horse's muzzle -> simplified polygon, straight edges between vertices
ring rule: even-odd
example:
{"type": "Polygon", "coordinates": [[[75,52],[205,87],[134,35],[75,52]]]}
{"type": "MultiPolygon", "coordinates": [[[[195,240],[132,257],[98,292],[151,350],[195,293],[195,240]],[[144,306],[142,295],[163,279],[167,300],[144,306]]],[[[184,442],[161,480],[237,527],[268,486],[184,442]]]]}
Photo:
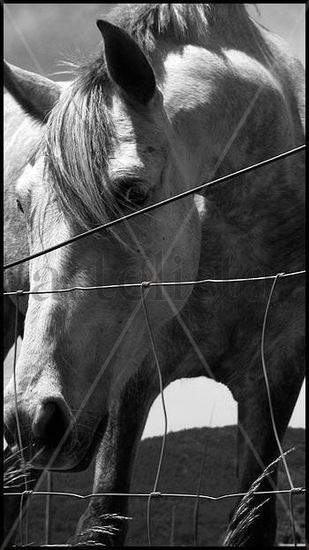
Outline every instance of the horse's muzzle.
{"type": "Polygon", "coordinates": [[[69,458],[76,445],[77,438],[76,433],[75,422],[65,401],[61,396],[57,396],[43,399],[39,402],[31,416],[20,404],[15,411],[15,406],[10,406],[5,410],[4,425],[4,435],[7,442],[13,452],[18,450],[21,444],[24,458],[35,468],[52,468],[59,464],[60,469],[65,469],[68,460],[71,462],[69,458]]]}

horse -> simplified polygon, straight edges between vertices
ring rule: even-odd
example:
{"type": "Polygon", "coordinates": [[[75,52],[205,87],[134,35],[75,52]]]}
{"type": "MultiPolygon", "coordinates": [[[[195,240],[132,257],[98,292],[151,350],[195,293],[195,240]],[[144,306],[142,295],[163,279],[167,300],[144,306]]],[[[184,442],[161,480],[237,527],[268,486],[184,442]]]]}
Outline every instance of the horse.
{"type": "MultiPolygon", "coordinates": [[[[24,456],[35,470],[82,471],[97,454],[93,492],[116,493],[90,502],[77,527],[75,540],[83,542],[87,529],[102,525],[102,513],[127,515],[128,499],[117,493],[128,493],[135,454],[151,404],[160,392],[156,363],[145,317],[146,309],[164,387],[179,378],[205,376],[227,385],[238,404],[238,466],[239,490],[244,493],[278,454],[260,356],[261,330],[271,282],[234,282],[228,285],[194,284],[200,280],[265,276],[300,270],[304,264],[304,156],[299,153],[171,203],[75,241],[5,271],[6,291],[29,288],[31,292],[53,289],[54,293],[18,296],[18,333],[24,336],[16,368],[17,412],[14,403],[14,386],[12,380],[5,391],[5,437],[12,453],[18,449],[17,413],[24,456]],[[64,288],[141,283],[133,287],[56,292],[64,288]],[[180,281],[193,283],[179,286],[146,286],[148,282],[180,281]]],[[[7,91],[5,201],[6,263],[40,251],[124,215],[303,144],[304,138],[303,68],[283,40],[249,18],[244,4],[138,4],[117,7],[108,19],[96,22],[104,45],[94,57],[74,67],[74,77],[66,88],[44,77],[7,64],[4,72],[7,91]]],[[[304,280],[300,277],[282,277],[276,282],[267,319],[265,355],[276,428],[282,441],[304,378],[304,280]]],[[[276,525],[275,498],[272,494],[248,527],[247,545],[267,546],[275,543],[276,525]]],[[[17,307],[6,296],[6,349],[14,343],[12,324],[17,307]]],[[[107,544],[123,545],[128,523],[114,519],[118,531],[107,544]]],[[[261,482],[260,491],[273,490],[277,475],[276,469],[261,482]]],[[[107,537],[98,529],[91,533],[92,540],[105,543],[107,537]]],[[[257,494],[252,501],[257,505],[262,501],[257,494]]]]}

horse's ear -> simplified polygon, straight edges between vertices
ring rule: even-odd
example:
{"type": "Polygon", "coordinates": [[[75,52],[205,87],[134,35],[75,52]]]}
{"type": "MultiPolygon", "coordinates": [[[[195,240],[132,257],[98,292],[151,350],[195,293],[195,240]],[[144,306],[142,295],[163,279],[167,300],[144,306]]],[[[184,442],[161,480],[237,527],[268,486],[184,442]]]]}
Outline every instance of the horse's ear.
{"type": "Polygon", "coordinates": [[[59,97],[60,93],[60,87],[54,82],[44,77],[9,64],[4,61],[4,84],[8,91],[25,111],[35,119],[41,122],[45,122],[49,114],[59,97]]]}
{"type": "Polygon", "coordinates": [[[151,66],[146,57],[136,42],[122,29],[104,20],[98,20],[97,25],[102,35],[104,43],[106,64],[111,78],[130,98],[145,105],[151,100],[155,93],[156,87],[155,75],[151,66]]]}

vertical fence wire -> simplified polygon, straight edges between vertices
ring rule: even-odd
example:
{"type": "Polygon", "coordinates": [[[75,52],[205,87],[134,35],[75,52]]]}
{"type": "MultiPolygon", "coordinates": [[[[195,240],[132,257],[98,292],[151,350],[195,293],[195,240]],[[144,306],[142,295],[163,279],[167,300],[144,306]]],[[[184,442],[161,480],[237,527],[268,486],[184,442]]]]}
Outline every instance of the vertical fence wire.
{"type": "MultiPolygon", "coordinates": [[[[149,287],[151,283],[144,282],[140,284],[141,294],[141,300],[145,317],[145,321],[158,374],[162,404],[164,416],[164,432],[156,475],[153,490],[148,496],[147,507],[147,533],[149,546],[152,546],[151,523],[151,501],[152,497],[162,495],[157,490],[160,473],[164,454],[167,432],[167,422],[168,422],[164,397],[162,375],[153,333],[149,318],[146,300],[146,294],[145,289],[149,287]]],[[[265,360],[265,339],[266,327],[271,301],[275,287],[279,277],[284,275],[284,273],[278,273],[274,278],[268,298],[263,320],[262,334],[261,339],[261,358],[272,425],[280,456],[283,462],[290,485],[289,498],[289,503],[291,524],[294,546],[297,546],[295,524],[293,501],[293,492],[296,490],[294,486],[280,441],[276,426],[270,389],[265,360]]],[[[13,372],[15,405],[16,421],[19,449],[24,476],[25,491],[21,495],[19,521],[20,538],[22,546],[28,543],[28,518],[26,514],[26,537],[24,537],[23,528],[23,510],[24,498],[29,494],[27,480],[26,464],[24,459],[22,443],[20,423],[18,413],[16,374],[17,345],[18,333],[19,296],[23,292],[19,290],[16,294],[15,325],[15,339],[13,372]]],[[[51,472],[48,472],[48,483],[46,507],[45,512],[45,541],[46,545],[50,545],[50,534],[51,530],[50,513],[51,496],[53,492],[51,472]]],[[[197,514],[200,489],[200,485],[196,496],[197,502],[195,514],[195,527],[197,514]]],[[[195,541],[197,541],[197,532],[195,528],[195,541]]]]}
{"type": "Polygon", "coordinates": [[[152,493],[150,493],[147,503],[147,529],[148,545],[152,547],[151,532],[151,498],[154,496],[159,496],[157,489],[160,474],[161,470],[164,453],[167,434],[167,424],[168,422],[164,396],[162,376],[159,361],[152,330],[148,314],[146,301],[146,297],[144,293],[146,287],[149,287],[149,283],[145,282],[141,282],[141,300],[145,318],[147,329],[158,374],[160,391],[164,420],[164,431],[156,476],[152,493]]]}
{"type": "MultiPolygon", "coordinates": [[[[19,305],[19,293],[16,293],[15,314],[14,339],[14,347],[13,370],[14,395],[15,409],[16,423],[18,439],[19,453],[20,461],[24,476],[24,481],[25,491],[28,491],[27,473],[26,464],[24,457],[21,433],[20,423],[18,413],[17,391],[16,374],[17,351],[18,331],[19,305]]],[[[24,539],[26,545],[28,542],[29,528],[29,524],[28,509],[25,514],[25,540],[23,535],[23,510],[24,496],[23,494],[20,501],[19,514],[19,527],[21,546],[24,542],[24,539]]]]}
{"type": "Polygon", "coordinates": [[[51,505],[53,489],[53,476],[52,472],[48,471],[47,474],[47,490],[48,494],[46,495],[45,518],[45,543],[46,545],[50,544],[51,540],[51,531],[52,527],[51,522],[51,505]]]}
{"type": "Polygon", "coordinates": [[[294,486],[285,455],[282,448],[275,421],[269,382],[267,372],[265,358],[265,342],[266,324],[270,307],[271,301],[276,284],[280,276],[284,275],[284,273],[278,273],[273,281],[268,298],[263,321],[261,344],[261,357],[264,377],[266,388],[269,407],[271,420],[274,434],[278,448],[286,473],[291,490],[289,500],[290,517],[294,546],[297,546],[296,539],[294,510],[292,496],[294,486]]]}
{"type": "MultiPolygon", "coordinates": [[[[157,488],[164,454],[167,431],[167,417],[163,389],[163,383],[161,371],[152,330],[149,319],[144,291],[150,284],[144,282],[140,284],[141,292],[141,299],[148,333],[154,358],[158,373],[163,412],[165,425],[157,471],[152,493],[149,494],[147,506],[147,527],[148,543],[151,547],[151,516],[150,509],[152,497],[161,495],[157,490],[157,488]]],[[[265,361],[265,341],[266,323],[269,311],[271,300],[275,286],[279,277],[284,275],[284,273],[280,273],[275,276],[269,295],[265,311],[263,322],[261,342],[261,358],[272,425],[274,434],[290,486],[290,513],[294,542],[296,546],[295,522],[293,504],[293,494],[294,487],[286,460],[281,445],[276,426],[273,409],[269,383],[268,378],[265,361]]],[[[17,344],[18,332],[19,297],[24,291],[15,292],[16,297],[15,322],[15,341],[13,373],[16,424],[21,465],[24,472],[24,478],[25,490],[22,495],[20,503],[19,526],[20,531],[21,545],[24,543],[23,528],[23,502],[24,496],[29,495],[27,479],[26,465],[23,452],[20,422],[18,415],[16,372],[17,344]]],[[[50,511],[50,500],[46,504],[45,537],[46,542],[50,540],[50,523],[49,519],[50,511]]],[[[26,533],[25,542],[28,543],[28,518],[26,514],[26,533]]],[[[280,158],[280,155],[268,160],[267,162],[280,158]]],[[[250,167],[251,170],[264,163],[259,163],[258,165],[250,167]]],[[[24,259],[14,263],[14,265],[26,260],[24,259]]],[[[182,194],[173,199],[179,198],[186,195],[182,194]]],[[[68,243],[62,243],[56,247],[62,246],[68,243]]],[[[48,252],[50,250],[44,250],[40,254],[48,252]]],[[[154,207],[161,206],[161,203],[153,206],[154,207]]],[[[303,146],[293,151],[300,150],[303,146]]],[[[217,183],[223,179],[211,183],[217,183]]],[[[291,152],[283,154],[291,154],[291,152]]],[[[51,478],[49,480],[51,484],[51,478]]]]}
{"type": "Polygon", "coordinates": [[[282,459],[290,486],[292,490],[294,487],[289,470],[283,450],[280,441],[277,430],[273,408],[269,382],[268,377],[265,360],[265,340],[266,324],[270,307],[272,297],[277,281],[280,276],[284,275],[284,273],[280,273],[276,275],[276,276],[272,284],[267,303],[264,316],[262,329],[261,344],[261,356],[263,371],[264,378],[266,387],[267,396],[269,407],[271,420],[274,434],[280,455],[282,459]]]}

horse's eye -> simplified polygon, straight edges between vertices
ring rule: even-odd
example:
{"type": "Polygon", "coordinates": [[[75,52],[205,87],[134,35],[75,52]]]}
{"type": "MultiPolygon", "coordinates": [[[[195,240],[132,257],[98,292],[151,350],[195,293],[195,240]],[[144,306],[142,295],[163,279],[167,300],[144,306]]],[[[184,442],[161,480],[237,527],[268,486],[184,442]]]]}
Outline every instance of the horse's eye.
{"type": "Polygon", "coordinates": [[[141,206],[145,203],[148,197],[148,191],[145,186],[141,185],[135,185],[137,184],[133,185],[128,189],[127,190],[125,194],[125,201],[128,205],[132,205],[141,206]]]}
{"type": "Polygon", "coordinates": [[[18,198],[17,200],[16,198],[17,206],[18,210],[20,210],[23,214],[24,212],[24,211],[21,203],[18,198]]]}
{"type": "Polygon", "coordinates": [[[123,208],[129,208],[140,207],[144,205],[147,200],[149,196],[149,187],[145,183],[138,181],[122,180],[115,183],[115,197],[119,206],[123,208]]]}

